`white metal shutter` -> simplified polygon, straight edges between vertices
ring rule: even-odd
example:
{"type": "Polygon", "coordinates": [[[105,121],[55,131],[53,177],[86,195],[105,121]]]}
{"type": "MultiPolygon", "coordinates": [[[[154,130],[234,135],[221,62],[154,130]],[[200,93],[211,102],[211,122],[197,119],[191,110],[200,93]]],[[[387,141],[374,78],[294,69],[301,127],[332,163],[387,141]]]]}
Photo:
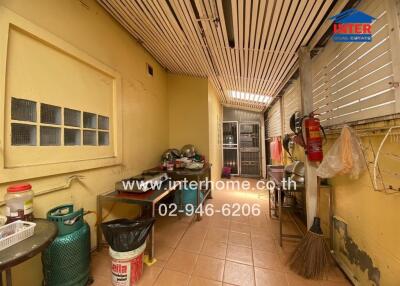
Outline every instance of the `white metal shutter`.
{"type": "Polygon", "coordinates": [[[293,133],[290,128],[290,119],[291,115],[297,111],[301,111],[301,96],[300,91],[299,80],[295,80],[288,88],[285,92],[283,96],[283,109],[284,117],[283,115],[284,121],[284,134],[288,134],[293,133]]]}
{"type": "Polygon", "coordinates": [[[395,96],[395,91],[391,84],[394,80],[393,61],[393,49],[400,48],[392,46],[394,39],[399,37],[391,31],[391,11],[387,11],[388,4],[387,0],[375,1],[361,1],[358,9],[376,18],[372,25],[373,38],[371,43],[336,43],[330,40],[321,54],[312,59],[313,85],[313,104],[323,126],[329,126],[392,114],[396,113],[395,96]]]}
{"type": "Polygon", "coordinates": [[[273,137],[282,136],[281,119],[280,100],[279,100],[275,102],[275,103],[271,108],[268,113],[268,136],[269,138],[273,137]]]}

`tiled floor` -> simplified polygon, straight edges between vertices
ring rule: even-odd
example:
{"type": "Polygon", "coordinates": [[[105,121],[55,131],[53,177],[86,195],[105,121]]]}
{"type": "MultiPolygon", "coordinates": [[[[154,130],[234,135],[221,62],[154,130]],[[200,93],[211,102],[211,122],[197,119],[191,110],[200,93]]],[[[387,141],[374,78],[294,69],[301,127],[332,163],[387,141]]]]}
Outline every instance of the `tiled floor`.
{"type": "MultiPolygon", "coordinates": [[[[197,286],[239,285],[274,286],[342,286],[351,285],[346,279],[339,269],[333,267],[322,281],[312,281],[306,280],[292,273],[288,268],[285,263],[289,254],[296,246],[296,242],[284,242],[284,247],[280,247],[277,241],[278,233],[278,226],[277,221],[269,219],[267,214],[268,204],[265,193],[254,191],[230,190],[214,191],[212,200],[208,200],[208,204],[213,204],[215,210],[221,209],[223,204],[230,203],[250,204],[259,203],[263,211],[260,216],[238,217],[225,217],[219,213],[211,217],[203,217],[202,221],[189,224],[189,218],[164,217],[157,220],[156,227],[156,253],[157,263],[150,267],[145,266],[143,275],[138,285],[149,286],[178,286],[182,285],[197,286]]],[[[111,285],[111,274],[110,259],[105,248],[103,252],[93,254],[92,271],[95,281],[93,285],[98,286],[111,285]]],[[[296,233],[296,227],[288,222],[285,232],[296,233]]]]}

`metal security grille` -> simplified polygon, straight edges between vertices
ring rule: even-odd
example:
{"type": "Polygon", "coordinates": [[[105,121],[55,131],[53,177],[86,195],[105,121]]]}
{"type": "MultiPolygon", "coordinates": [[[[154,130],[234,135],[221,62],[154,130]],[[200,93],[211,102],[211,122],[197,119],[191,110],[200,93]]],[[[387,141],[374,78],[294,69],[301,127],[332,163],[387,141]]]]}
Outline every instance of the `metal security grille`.
{"type": "Polygon", "coordinates": [[[76,127],[80,127],[81,125],[81,113],[80,111],[66,108],[64,110],[64,125],[69,126],[76,127]]]}
{"type": "Polygon", "coordinates": [[[52,124],[56,125],[60,125],[61,123],[61,107],[45,104],[41,104],[40,106],[41,112],[40,110],[41,123],[52,124]]]}
{"type": "Polygon", "coordinates": [[[281,115],[280,100],[277,100],[271,108],[268,113],[268,137],[273,137],[280,136],[282,135],[281,120],[281,115]]]}
{"type": "Polygon", "coordinates": [[[392,43],[399,38],[391,22],[391,11],[389,11],[387,1],[362,1],[358,9],[376,18],[372,25],[373,39],[371,43],[340,43],[329,42],[321,54],[315,57],[312,61],[313,83],[313,104],[323,126],[330,126],[392,114],[396,113],[395,90],[393,86],[394,78],[393,61],[394,49],[398,48],[392,43]]]}
{"type": "Polygon", "coordinates": [[[291,129],[290,128],[290,118],[292,114],[298,111],[301,112],[301,96],[300,91],[299,80],[295,80],[288,88],[285,92],[283,96],[284,127],[284,134],[288,134],[292,133],[291,129]]]}
{"type": "Polygon", "coordinates": [[[98,118],[98,128],[104,130],[109,130],[109,118],[104,116],[99,115],[98,118]]]}
{"type": "Polygon", "coordinates": [[[11,144],[15,146],[19,146],[26,145],[32,146],[36,145],[36,126],[34,125],[20,124],[16,123],[12,123],[11,126],[11,134],[12,132],[11,140],[11,144]]]}
{"type": "Polygon", "coordinates": [[[241,151],[241,175],[248,176],[259,176],[260,174],[260,154],[257,150],[257,152],[245,152],[241,151]]]}
{"type": "Polygon", "coordinates": [[[80,129],[74,129],[64,128],[64,145],[68,146],[81,145],[81,133],[80,129]]]}
{"type": "Polygon", "coordinates": [[[98,145],[102,146],[109,145],[109,133],[107,132],[103,132],[99,131],[98,134],[98,145]]]}
{"type": "Polygon", "coordinates": [[[11,97],[11,145],[16,146],[78,146],[82,145],[99,146],[107,146],[111,144],[112,137],[110,135],[110,118],[105,116],[62,107],[11,97]]]}
{"type": "Polygon", "coordinates": [[[241,123],[240,126],[240,148],[259,148],[260,140],[260,127],[258,123],[241,123]]]}
{"type": "Polygon", "coordinates": [[[61,145],[61,128],[53,127],[41,126],[40,129],[40,145],[43,146],[57,146],[61,145]]]}
{"type": "Polygon", "coordinates": [[[230,167],[231,169],[231,174],[239,174],[238,155],[238,150],[236,149],[223,149],[224,162],[224,166],[226,167],[230,167]]]}
{"type": "Polygon", "coordinates": [[[97,140],[96,131],[84,130],[83,131],[83,145],[97,145],[97,140]]]}
{"type": "Polygon", "coordinates": [[[96,129],[97,127],[97,115],[92,113],[84,112],[83,115],[83,127],[86,128],[96,129]]]}
{"type": "Polygon", "coordinates": [[[23,99],[11,98],[11,119],[14,120],[23,121],[36,122],[37,118],[36,113],[36,102],[35,102],[28,100],[23,99]]]}

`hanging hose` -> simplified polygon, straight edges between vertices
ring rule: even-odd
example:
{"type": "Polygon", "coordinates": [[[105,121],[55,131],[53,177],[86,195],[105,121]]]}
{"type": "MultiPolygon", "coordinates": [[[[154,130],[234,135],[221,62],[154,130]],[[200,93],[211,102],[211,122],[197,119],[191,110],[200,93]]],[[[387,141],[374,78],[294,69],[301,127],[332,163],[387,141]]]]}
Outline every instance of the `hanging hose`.
{"type": "Polygon", "coordinates": [[[96,227],[98,223],[97,216],[97,212],[93,211],[88,211],[84,212],[83,216],[90,214],[94,214],[95,216],[95,225],[96,227]]]}

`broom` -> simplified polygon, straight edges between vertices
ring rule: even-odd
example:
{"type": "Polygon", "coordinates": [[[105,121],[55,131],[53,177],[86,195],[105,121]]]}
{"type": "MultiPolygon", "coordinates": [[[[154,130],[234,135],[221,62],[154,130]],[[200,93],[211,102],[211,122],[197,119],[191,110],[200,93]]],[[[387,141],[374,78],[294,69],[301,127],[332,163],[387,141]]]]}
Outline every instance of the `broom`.
{"type": "MultiPolygon", "coordinates": [[[[289,266],[291,270],[307,279],[317,279],[322,278],[326,268],[332,262],[331,254],[320,225],[320,217],[314,217],[313,224],[289,259],[289,266]]],[[[317,206],[317,214],[319,207],[319,200],[318,198],[317,206]]],[[[319,198],[319,179],[318,181],[318,196],[319,198]]]]}

